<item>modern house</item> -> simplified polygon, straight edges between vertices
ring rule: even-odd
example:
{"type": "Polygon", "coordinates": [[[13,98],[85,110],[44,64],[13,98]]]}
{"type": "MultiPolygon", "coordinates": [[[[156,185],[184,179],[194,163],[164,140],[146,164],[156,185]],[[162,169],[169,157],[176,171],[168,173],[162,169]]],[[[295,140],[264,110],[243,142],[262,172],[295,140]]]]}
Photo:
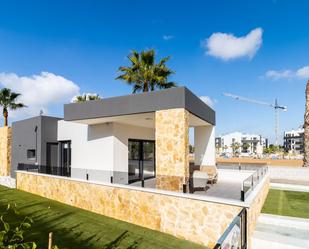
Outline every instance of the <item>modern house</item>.
{"type": "Polygon", "coordinates": [[[195,165],[215,165],[215,143],[214,136],[215,112],[185,87],[180,87],[161,91],[129,95],[79,103],[68,104],[64,106],[64,119],[41,116],[13,123],[13,170],[17,169],[17,164],[35,164],[44,166],[59,167],[56,171],[75,178],[100,181],[109,181],[126,184],[151,178],[156,178],[156,184],[160,185],[161,179],[171,179],[174,186],[159,186],[163,188],[170,188],[182,191],[184,185],[188,185],[189,170],[188,151],[189,127],[194,127],[195,155],[195,165]]]}
{"type": "Polygon", "coordinates": [[[208,172],[202,172],[206,165],[215,167],[215,112],[198,97],[185,87],[180,87],[160,91],[122,96],[64,105],[64,119],[41,116],[13,123],[13,142],[12,153],[14,169],[18,168],[16,175],[16,181],[18,189],[114,218],[183,238],[213,248],[225,248],[229,245],[239,248],[250,248],[251,239],[257,219],[268,192],[269,180],[266,167],[246,170],[217,169],[218,179],[209,183],[208,172]],[[194,129],[194,162],[189,162],[189,128],[194,129]],[[200,184],[201,189],[191,193],[192,182],[200,184]]]}
{"type": "Polygon", "coordinates": [[[43,115],[15,122],[12,123],[12,151],[11,176],[15,177],[15,170],[17,170],[18,164],[39,165],[50,166],[54,166],[58,165],[58,151],[57,132],[58,122],[60,118],[45,116],[41,116],[43,115]]]}

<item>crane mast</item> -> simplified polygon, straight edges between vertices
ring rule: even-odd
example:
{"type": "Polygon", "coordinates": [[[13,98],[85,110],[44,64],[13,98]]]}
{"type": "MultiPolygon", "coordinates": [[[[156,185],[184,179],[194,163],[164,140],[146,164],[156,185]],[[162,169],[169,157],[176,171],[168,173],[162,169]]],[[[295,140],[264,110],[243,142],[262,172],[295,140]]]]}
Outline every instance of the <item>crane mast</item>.
{"type": "Polygon", "coordinates": [[[279,126],[280,121],[279,120],[279,110],[287,111],[287,108],[288,107],[279,105],[277,100],[276,98],[274,104],[248,98],[236,95],[229,93],[223,93],[224,96],[230,97],[234,99],[238,100],[255,104],[262,105],[270,107],[274,109],[275,119],[275,145],[278,146],[278,142],[279,126]]]}

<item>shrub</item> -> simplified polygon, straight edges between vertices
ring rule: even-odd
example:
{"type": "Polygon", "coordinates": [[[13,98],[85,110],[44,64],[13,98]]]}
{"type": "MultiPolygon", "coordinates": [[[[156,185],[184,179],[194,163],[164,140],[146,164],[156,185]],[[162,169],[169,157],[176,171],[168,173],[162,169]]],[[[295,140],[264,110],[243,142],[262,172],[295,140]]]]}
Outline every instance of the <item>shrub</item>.
{"type": "Polygon", "coordinates": [[[16,216],[20,216],[16,208],[16,205],[12,205],[8,204],[6,209],[4,213],[0,215],[0,249],[34,249],[37,247],[35,242],[26,242],[24,239],[24,232],[30,229],[33,222],[31,218],[27,217],[22,218],[21,223],[20,221],[14,222],[16,221],[7,221],[6,216],[13,212],[16,216]]]}

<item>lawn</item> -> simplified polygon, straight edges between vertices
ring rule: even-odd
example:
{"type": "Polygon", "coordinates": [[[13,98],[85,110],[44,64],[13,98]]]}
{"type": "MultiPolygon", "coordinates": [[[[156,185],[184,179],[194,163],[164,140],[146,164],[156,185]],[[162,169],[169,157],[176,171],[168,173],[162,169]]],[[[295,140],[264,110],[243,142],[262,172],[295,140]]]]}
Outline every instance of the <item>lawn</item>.
{"type": "MultiPolygon", "coordinates": [[[[172,236],[131,224],[113,219],[57,202],[21,191],[0,186],[0,214],[5,210],[7,203],[16,203],[21,215],[31,217],[34,221],[31,231],[27,235],[27,241],[33,241],[37,242],[38,248],[47,248],[48,238],[48,233],[53,231],[54,242],[61,249],[91,249],[138,248],[140,249],[145,248],[149,249],[154,248],[170,249],[175,248],[179,249],[184,248],[206,248],[187,241],[178,239],[172,236]]],[[[9,218],[14,220],[13,214],[9,218]]]]}
{"type": "Polygon", "coordinates": [[[268,196],[262,210],[263,213],[273,214],[277,215],[290,216],[304,218],[309,218],[309,192],[301,192],[289,191],[270,189],[268,196]]]}

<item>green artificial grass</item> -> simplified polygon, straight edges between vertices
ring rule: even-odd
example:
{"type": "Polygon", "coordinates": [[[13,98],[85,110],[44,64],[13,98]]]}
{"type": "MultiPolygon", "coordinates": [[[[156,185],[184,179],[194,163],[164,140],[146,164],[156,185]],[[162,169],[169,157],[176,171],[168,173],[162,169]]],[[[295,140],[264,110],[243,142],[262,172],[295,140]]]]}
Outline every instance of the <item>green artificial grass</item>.
{"type": "Polygon", "coordinates": [[[280,190],[270,189],[268,196],[261,212],[265,213],[279,215],[296,217],[303,218],[309,218],[309,192],[300,192],[280,190]]]}
{"type": "MultiPolygon", "coordinates": [[[[110,218],[77,208],[21,191],[0,186],[0,213],[3,213],[8,203],[16,203],[18,210],[22,216],[27,216],[32,218],[34,222],[30,231],[26,233],[27,241],[35,241],[39,248],[47,248],[48,240],[48,233],[53,231],[53,242],[61,249],[105,249],[124,248],[128,249],[139,248],[152,249],[150,248],[170,249],[175,248],[179,249],[184,248],[206,248],[199,245],[183,240],[178,239],[172,236],[121,221],[110,218]]],[[[16,219],[13,214],[6,218],[12,220],[16,219]]]]}

